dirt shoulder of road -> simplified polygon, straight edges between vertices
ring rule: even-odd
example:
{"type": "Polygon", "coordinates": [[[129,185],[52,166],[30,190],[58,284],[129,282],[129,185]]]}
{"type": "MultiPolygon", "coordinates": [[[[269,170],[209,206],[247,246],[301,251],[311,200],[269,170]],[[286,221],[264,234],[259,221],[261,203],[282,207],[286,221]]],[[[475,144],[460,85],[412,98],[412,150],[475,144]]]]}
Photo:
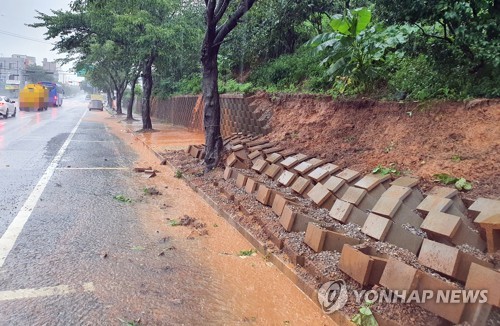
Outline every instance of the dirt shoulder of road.
{"type": "MultiPolygon", "coordinates": [[[[213,293],[214,298],[218,301],[220,309],[230,311],[234,315],[239,316],[237,320],[220,320],[223,323],[292,324],[325,325],[334,325],[333,321],[327,316],[322,314],[321,310],[265,257],[254,252],[252,245],[220,216],[195,192],[180,178],[175,177],[175,171],[169,166],[161,165],[158,159],[145,144],[129,132],[129,128],[141,129],[138,125],[122,123],[120,118],[107,115],[100,115],[94,119],[106,124],[111,132],[130,146],[139,156],[133,167],[150,167],[158,172],[154,178],[145,178],[143,173],[137,173],[137,177],[130,181],[133,186],[144,190],[140,199],[135,201],[138,212],[142,212],[140,218],[145,228],[152,234],[156,233],[160,239],[167,238],[175,247],[176,252],[186,252],[194,258],[200,269],[207,269],[213,277],[209,282],[215,285],[219,293],[213,293]]],[[[176,130],[172,146],[186,146],[193,141],[193,134],[186,131],[176,130]],[[182,138],[186,144],[179,144],[182,138]]],[[[143,137],[156,137],[155,132],[143,137]]],[[[213,311],[214,316],[221,312],[213,311]]]]}

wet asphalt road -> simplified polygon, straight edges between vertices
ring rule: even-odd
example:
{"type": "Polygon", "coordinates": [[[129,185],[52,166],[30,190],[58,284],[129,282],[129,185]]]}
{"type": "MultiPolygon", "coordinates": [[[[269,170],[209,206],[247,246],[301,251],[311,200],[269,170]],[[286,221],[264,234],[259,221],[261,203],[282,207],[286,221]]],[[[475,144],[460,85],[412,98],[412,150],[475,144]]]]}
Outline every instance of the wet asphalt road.
{"type": "MultiPolygon", "coordinates": [[[[212,291],[202,283],[211,278],[203,271],[189,267],[189,254],[180,260],[166,252],[167,259],[158,256],[158,240],[142,231],[133,206],[118,202],[113,196],[130,192],[131,166],[137,156],[120,140],[112,135],[104,124],[85,119],[92,115],[108,113],[87,111],[85,101],[66,100],[62,108],[51,108],[44,112],[19,112],[16,118],[0,120],[0,325],[117,325],[146,316],[150,324],[191,324],[204,320],[210,322],[205,311],[213,311],[210,301],[217,303],[217,297],[202,304],[189,302],[190,291],[178,277],[179,271],[194,284],[201,284],[199,297],[210,298],[212,291]],[[40,182],[46,186],[41,191],[40,182]],[[37,191],[42,194],[36,198],[37,191]]],[[[221,316],[211,313],[217,321],[221,316]]]]}

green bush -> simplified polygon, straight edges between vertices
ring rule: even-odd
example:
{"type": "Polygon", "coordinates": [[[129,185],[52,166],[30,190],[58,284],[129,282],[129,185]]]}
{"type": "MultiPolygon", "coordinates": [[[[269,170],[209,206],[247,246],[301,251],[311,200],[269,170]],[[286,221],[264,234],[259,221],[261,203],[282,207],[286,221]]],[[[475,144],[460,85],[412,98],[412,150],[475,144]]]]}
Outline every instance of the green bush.
{"type": "Polygon", "coordinates": [[[174,89],[174,93],[177,94],[197,94],[201,93],[202,89],[202,78],[201,74],[194,74],[183,78],[175,83],[174,89]]]}
{"type": "Polygon", "coordinates": [[[252,83],[239,83],[235,80],[234,79],[230,79],[226,81],[219,80],[219,93],[240,93],[247,94],[253,91],[253,87],[252,83]]]}
{"type": "Polygon", "coordinates": [[[179,95],[200,94],[202,90],[202,80],[201,73],[194,74],[188,75],[179,80],[176,80],[171,77],[160,77],[158,82],[154,84],[154,96],[158,98],[165,99],[170,97],[174,95],[179,95]]]}
{"type": "Polygon", "coordinates": [[[309,49],[302,49],[292,54],[282,55],[276,59],[262,65],[253,70],[248,80],[253,83],[259,89],[283,91],[289,90],[314,91],[322,91],[327,89],[331,84],[324,75],[320,65],[321,58],[309,49]]]}
{"type": "Polygon", "coordinates": [[[451,64],[437,63],[427,56],[422,54],[416,57],[405,57],[401,60],[393,61],[392,65],[388,62],[385,68],[393,70],[388,73],[388,82],[390,95],[398,100],[403,93],[409,100],[450,99],[456,100],[477,97],[496,97],[500,96],[500,90],[498,86],[500,83],[500,76],[487,71],[472,73],[459,63],[451,64]]]}
{"type": "Polygon", "coordinates": [[[390,75],[388,80],[389,90],[392,96],[406,98],[414,100],[424,100],[443,97],[443,90],[447,87],[443,83],[443,81],[438,72],[433,68],[432,64],[425,55],[419,55],[418,57],[412,58],[404,58],[398,61],[395,71],[390,75]]]}

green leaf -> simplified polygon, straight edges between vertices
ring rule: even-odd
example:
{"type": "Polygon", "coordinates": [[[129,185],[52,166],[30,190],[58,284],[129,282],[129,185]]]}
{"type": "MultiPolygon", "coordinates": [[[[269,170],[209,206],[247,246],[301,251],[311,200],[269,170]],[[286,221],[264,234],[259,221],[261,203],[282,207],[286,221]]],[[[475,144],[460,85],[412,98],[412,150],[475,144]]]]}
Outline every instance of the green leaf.
{"type": "Polygon", "coordinates": [[[330,67],[327,71],[327,74],[332,76],[336,76],[341,74],[341,70],[345,69],[346,63],[346,62],[345,58],[342,58],[338,60],[333,64],[330,67]]]}
{"type": "Polygon", "coordinates": [[[349,24],[348,20],[340,15],[334,15],[331,21],[330,22],[330,27],[335,31],[342,34],[346,35],[350,34],[348,32],[350,28],[350,24],[349,24]]]}
{"type": "Polygon", "coordinates": [[[362,325],[362,318],[360,314],[359,313],[355,315],[354,315],[352,319],[351,320],[354,324],[358,325],[362,325]]]}
{"type": "Polygon", "coordinates": [[[249,250],[241,250],[238,255],[238,256],[242,257],[246,257],[251,256],[255,253],[256,253],[256,250],[255,249],[251,249],[249,250]]]}
{"type": "Polygon", "coordinates": [[[353,10],[353,14],[357,16],[356,32],[356,36],[357,35],[362,31],[366,29],[371,20],[371,10],[365,7],[361,8],[358,8],[353,10]]]}
{"type": "Polygon", "coordinates": [[[441,173],[439,174],[434,174],[433,177],[436,178],[435,181],[441,182],[441,183],[446,185],[457,182],[459,179],[455,177],[449,175],[445,173],[441,173]]]}
{"type": "Polygon", "coordinates": [[[170,225],[176,227],[174,226],[179,226],[180,224],[180,222],[179,221],[174,219],[175,220],[171,220],[170,223],[170,225]]]}
{"type": "Polygon", "coordinates": [[[464,178],[461,178],[456,181],[455,186],[459,191],[465,190],[467,191],[472,189],[472,184],[469,182],[464,178]]]}
{"type": "Polygon", "coordinates": [[[117,195],[113,197],[115,200],[122,202],[127,203],[133,202],[132,201],[131,199],[126,197],[122,195],[117,195]]]}
{"type": "Polygon", "coordinates": [[[359,312],[363,315],[367,316],[371,316],[372,314],[371,310],[369,309],[371,308],[365,307],[361,307],[359,310],[359,312]]]}
{"type": "Polygon", "coordinates": [[[378,323],[373,315],[368,317],[367,317],[364,322],[364,325],[362,326],[378,326],[378,323]]]}

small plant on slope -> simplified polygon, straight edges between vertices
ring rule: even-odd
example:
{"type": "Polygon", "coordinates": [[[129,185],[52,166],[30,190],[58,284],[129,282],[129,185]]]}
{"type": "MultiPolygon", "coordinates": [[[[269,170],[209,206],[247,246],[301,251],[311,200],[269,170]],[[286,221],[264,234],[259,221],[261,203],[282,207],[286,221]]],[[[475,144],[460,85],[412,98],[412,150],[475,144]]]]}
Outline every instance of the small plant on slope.
{"type": "Polygon", "coordinates": [[[383,166],[380,164],[372,170],[373,175],[374,174],[380,174],[385,175],[392,174],[396,176],[402,175],[400,170],[396,169],[394,164],[390,164],[390,166],[388,167],[383,166]]]}
{"type": "Polygon", "coordinates": [[[352,317],[351,321],[358,326],[378,326],[378,323],[375,318],[370,308],[370,306],[374,303],[370,301],[366,301],[360,308],[358,313],[352,317]]]}
{"type": "Polygon", "coordinates": [[[438,174],[434,174],[433,177],[434,177],[436,182],[439,182],[445,185],[454,184],[457,190],[462,191],[467,191],[472,189],[473,187],[471,183],[469,182],[464,178],[459,178],[449,175],[445,173],[440,173],[438,174]]]}

